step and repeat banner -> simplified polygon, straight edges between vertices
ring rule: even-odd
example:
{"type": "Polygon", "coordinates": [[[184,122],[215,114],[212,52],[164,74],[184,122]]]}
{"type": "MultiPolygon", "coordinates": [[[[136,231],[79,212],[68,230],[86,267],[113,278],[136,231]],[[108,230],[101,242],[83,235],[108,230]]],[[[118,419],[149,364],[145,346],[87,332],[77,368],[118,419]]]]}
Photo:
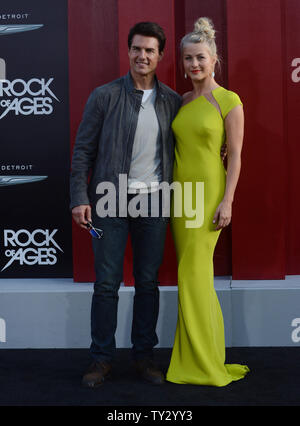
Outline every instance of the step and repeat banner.
{"type": "MultiPolygon", "coordinates": [[[[146,20],[156,21],[166,30],[167,40],[164,57],[158,67],[158,78],[181,94],[191,89],[189,79],[185,80],[181,67],[179,44],[182,37],[191,30],[196,19],[202,16],[209,16],[215,22],[218,51],[221,57],[221,73],[216,74],[217,83],[237,93],[243,101],[245,116],[245,134],[242,158],[242,168],[233,206],[232,225],[222,232],[215,251],[214,262],[215,275],[232,276],[234,280],[282,280],[288,275],[300,275],[300,225],[298,214],[300,208],[299,185],[300,178],[299,157],[300,63],[300,0],[172,0],[69,0],[70,79],[70,94],[72,98],[71,125],[74,136],[80,120],[85,102],[92,87],[104,84],[128,71],[127,39],[128,31],[134,23],[146,20]]],[[[92,251],[83,230],[73,227],[74,281],[94,281],[92,251]]],[[[168,233],[164,259],[159,278],[161,285],[177,285],[176,273],[177,267],[171,237],[168,233]]],[[[127,251],[124,269],[124,284],[133,284],[131,252],[127,251]]]]}
{"type": "MultiPolygon", "coordinates": [[[[90,282],[94,280],[93,256],[89,233],[72,224],[69,208],[69,176],[71,152],[86,100],[94,88],[117,78],[128,70],[127,35],[131,26],[138,21],[153,20],[162,25],[167,35],[166,51],[158,69],[158,78],[181,94],[189,90],[180,68],[180,56],[178,48],[181,37],[192,29],[194,21],[201,16],[210,16],[216,25],[218,49],[222,60],[222,72],[217,79],[220,84],[238,93],[243,100],[245,115],[245,133],[242,170],[235,198],[232,226],[223,231],[217,245],[214,259],[215,275],[232,275],[234,279],[282,279],[287,275],[300,274],[300,226],[297,216],[300,206],[300,199],[297,195],[300,177],[298,132],[299,112],[299,27],[300,9],[299,0],[196,0],[58,0],[1,0],[0,9],[0,278],[32,278],[73,277],[75,282],[90,282]]],[[[159,278],[162,285],[177,285],[177,267],[172,238],[168,232],[164,259],[159,278]]],[[[132,286],[132,256],[129,243],[124,262],[124,283],[132,286]]]]}
{"type": "Polygon", "coordinates": [[[69,171],[70,167],[68,81],[68,6],[66,0],[44,0],[40,2],[33,0],[22,1],[2,0],[0,6],[0,180],[1,217],[0,224],[0,278],[11,278],[72,277],[72,258],[71,225],[69,207],[69,171]]]}

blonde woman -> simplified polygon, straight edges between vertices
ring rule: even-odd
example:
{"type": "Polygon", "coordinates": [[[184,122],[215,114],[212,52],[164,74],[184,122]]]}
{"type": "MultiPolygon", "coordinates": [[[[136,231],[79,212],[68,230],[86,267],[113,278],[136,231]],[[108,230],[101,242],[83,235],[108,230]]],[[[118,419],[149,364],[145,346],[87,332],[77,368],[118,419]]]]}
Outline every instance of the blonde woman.
{"type": "Polygon", "coordinates": [[[199,18],[195,24],[194,31],[186,35],[181,42],[181,50],[185,76],[191,80],[194,89],[183,96],[183,104],[172,124],[176,140],[174,172],[173,179],[182,183],[193,182],[194,197],[196,182],[204,182],[204,220],[202,226],[197,228],[186,227],[187,217],[172,217],[172,229],[178,262],[178,295],[179,299],[177,327],[170,365],[166,377],[169,382],[219,386],[224,386],[235,380],[242,379],[249,370],[247,366],[236,364],[225,364],[225,346],[223,316],[214,287],[213,254],[221,230],[230,223],[233,198],[240,172],[244,124],[243,108],[239,95],[218,85],[214,78],[214,70],[218,60],[215,38],[215,31],[211,20],[207,18],[199,18]],[[226,174],[220,154],[221,146],[226,142],[227,146],[228,160],[226,174]]]}

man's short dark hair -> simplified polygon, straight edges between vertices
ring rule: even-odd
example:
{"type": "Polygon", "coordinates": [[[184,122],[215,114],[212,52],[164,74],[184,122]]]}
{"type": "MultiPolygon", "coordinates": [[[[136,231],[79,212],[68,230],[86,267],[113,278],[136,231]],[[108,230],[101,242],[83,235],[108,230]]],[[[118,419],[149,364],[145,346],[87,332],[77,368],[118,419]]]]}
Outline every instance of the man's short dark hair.
{"type": "Polygon", "coordinates": [[[165,34],[163,30],[157,23],[151,22],[142,22],[135,24],[130,30],[128,36],[128,48],[130,49],[134,35],[139,35],[151,37],[155,37],[158,41],[159,45],[159,54],[163,51],[165,46],[166,38],[165,34]]]}

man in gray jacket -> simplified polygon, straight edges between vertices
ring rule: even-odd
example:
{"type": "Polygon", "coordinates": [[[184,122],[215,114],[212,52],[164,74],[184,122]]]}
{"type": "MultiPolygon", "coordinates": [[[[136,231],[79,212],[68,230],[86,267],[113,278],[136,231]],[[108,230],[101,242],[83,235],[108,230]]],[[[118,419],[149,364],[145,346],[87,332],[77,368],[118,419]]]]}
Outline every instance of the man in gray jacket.
{"type": "Polygon", "coordinates": [[[181,97],[168,87],[157,80],[155,73],[158,63],[162,59],[165,43],[165,36],[161,26],[150,22],[143,22],[135,25],[129,32],[128,41],[130,70],[127,75],[95,89],[89,97],[77,135],[73,155],[70,187],[72,215],[76,223],[83,228],[92,226],[102,230],[94,233],[93,244],[96,277],[91,310],[91,334],[92,340],[90,351],[93,361],[82,381],[84,386],[95,387],[101,384],[110,373],[115,347],[115,334],[117,323],[118,289],[122,280],[124,255],[128,237],[130,233],[133,255],[133,272],[135,280],[135,290],[132,327],[132,352],[137,371],[142,378],[156,384],[164,383],[163,373],[153,364],[153,348],[158,342],[156,331],[159,305],[158,272],[162,262],[168,218],[162,214],[161,196],[159,186],[161,182],[171,183],[174,152],[174,143],[171,124],[181,104],[181,97]],[[108,200],[110,211],[104,209],[102,184],[107,182],[114,187],[115,200],[108,200]],[[128,213],[130,203],[138,209],[133,199],[138,196],[148,212],[138,215],[128,213]],[[151,217],[151,205],[153,198],[160,201],[157,215],[151,217]],[[125,175],[126,179],[125,191],[122,183],[125,175]],[[153,192],[158,193],[158,198],[153,197],[153,192]]]}

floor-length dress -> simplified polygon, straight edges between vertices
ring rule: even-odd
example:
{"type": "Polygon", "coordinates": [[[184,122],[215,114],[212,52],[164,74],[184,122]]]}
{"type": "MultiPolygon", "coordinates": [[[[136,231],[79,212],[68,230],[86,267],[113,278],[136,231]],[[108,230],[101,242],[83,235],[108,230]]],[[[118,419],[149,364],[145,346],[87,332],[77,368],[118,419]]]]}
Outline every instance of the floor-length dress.
{"type": "Polygon", "coordinates": [[[173,130],[176,138],[174,172],[174,181],[181,183],[183,197],[181,201],[174,195],[171,224],[178,264],[178,317],[174,344],[170,363],[166,379],[173,383],[224,386],[232,381],[242,379],[249,370],[247,366],[236,364],[225,364],[225,343],[223,317],[214,285],[213,254],[220,232],[215,230],[213,219],[216,209],[224,195],[226,174],[220,154],[225,138],[224,120],[231,109],[242,104],[237,94],[222,87],[218,87],[211,92],[222,113],[203,95],[181,107],[172,124],[173,130]],[[195,197],[200,195],[200,191],[196,192],[196,182],[204,182],[204,219],[201,227],[190,227],[186,223],[192,219],[185,214],[184,203],[188,202],[188,191],[182,187],[185,182],[192,182],[193,207],[195,207],[195,197]],[[178,213],[178,201],[182,206],[182,217],[178,213]]]}

